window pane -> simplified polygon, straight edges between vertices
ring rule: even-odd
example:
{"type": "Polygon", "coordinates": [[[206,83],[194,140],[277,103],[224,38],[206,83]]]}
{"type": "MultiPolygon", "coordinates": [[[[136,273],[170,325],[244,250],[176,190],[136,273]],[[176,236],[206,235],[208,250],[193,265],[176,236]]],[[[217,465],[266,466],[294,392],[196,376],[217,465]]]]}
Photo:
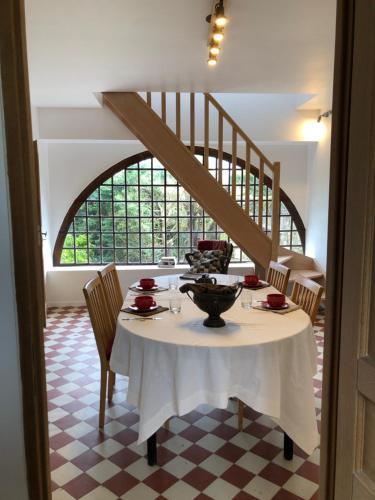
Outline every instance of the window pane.
{"type": "Polygon", "coordinates": [[[118,263],[125,263],[127,260],[127,251],[124,249],[116,249],[115,252],[115,262],[118,263]]]}
{"type": "Polygon", "coordinates": [[[108,217],[113,215],[112,208],[112,202],[106,201],[108,202],[101,202],[100,205],[100,212],[101,216],[106,217],[108,217]]]}
{"type": "Polygon", "coordinates": [[[98,218],[88,218],[88,231],[100,231],[100,219],[98,218]]]}
{"type": "Polygon", "coordinates": [[[87,214],[90,216],[95,216],[99,215],[99,203],[94,201],[88,201],[87,204],[87,214]]]}
{"type": "Polygon", "coordinates": [[[113,189],[113,197],[115,201],[121,201],[125,200],[125,187],[123,186],[114,186],[113,189]]]}
{"type": "Polygon", "coordinates": [[[83,232],[87,230],[86,225],[86,218],[80,217],[75,217],[74,222],[74,230],[77,232],[83,232]]]}
{"type": "Polygon", "coordinates": [[[152,249],[144,249],[141,251],[141,255],[142,263],[152,263],[153,255],[152,249]]]}
{"type": "Polygon", "coordinates": [[[89,262],[92,264],[96,264],[101,263],[101,253],[100,249],[89,249],[89,262]]]}
{"type": "Polygon", "coordinates": [[[121,233],[122,232],[126,232],[126,220],[124,219],[115,219],[114,222],[114,228],[115,232],[121,233]]]}
{"type": "Polygon", "coordinates": [[[121,202],[114,202],[113,206],[114,210],[114,215],[117,217],[121,216],[125,216],[125,203],[121,202]]]}
{"type": "Polygon", "coordinates": [[[73,248],[74,246],[74,239],[73,235],[69,234],[65,237],[65,238],[63,246],[65,248],[73,248]]]}
{"type": "Polygon", "coordinates": [[[101,186],[100,189],[100,199],[103,201],[107,201],[112,199],[112,187],[110,186],[101,186]]]}
{"type": "Polygon", "coordinates": [[[102,252],[102,257],[103,263],[110,263],[114,261],[114,251],[111,249],[104,249],[102,252]]]}
{"type": "Polygon", "coordinates": [[[77,248],[76,253],[76,263],[79,264],[87,264],[88,262],[88,254],[87,250],[78,250],[77,248]]]}
{"type": "Polygon", "coordinates": [[[139,247],[139,234],[133,234],[129,233],[128,236],[128,244],[129,248],[134,248],[139,247]]]}
{"type": "Polygon", "coordinates": [[[101,244],[101,240],[100,233],[89,233],[88,238],[88,242],[89,248],[93,248],[92,247],[96,248],[100,248],[101,244]]]}
{"type": "Polygon", "coordinates": [[[116,173],[113,177],[113,184],[121,184],[121,185],[125,184],[125,174],[124,170],[119,171],[121,172],[116,173]]]}
{"type": "Polygon", "coordinates": [[[113,232],[113,219],[111,218],[102,218],[101,221],[101,228],[102,232],[113,232]]]}
{"type": "Polygon", "coordinates": [[[102,237],[102,246],[105,248],[112,248],[114,245],[113,234],[103,234],[102,237]]]}
{"type": "Polygon", "coordinates": [[[75,263],[74,250],[68,249],[63,249],[62,252],[61,257],[61,261],[60,259],[61,264],[73,264],[75,263]]]}
{"type": "Polygon", "coordinates": [[[128,219],[128,231],[131,232],[139,232],[139,219],[132,218],[134,219],[128,219]]]}

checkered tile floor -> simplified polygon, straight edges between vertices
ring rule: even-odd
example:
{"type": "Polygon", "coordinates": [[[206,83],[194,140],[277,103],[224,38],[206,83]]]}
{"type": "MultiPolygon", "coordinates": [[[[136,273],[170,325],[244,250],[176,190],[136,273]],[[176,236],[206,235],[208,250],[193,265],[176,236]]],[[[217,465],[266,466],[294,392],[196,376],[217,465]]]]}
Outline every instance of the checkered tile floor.
{"type": "MultiPolygon", "coordinates": [[[[53,500],[85,499],[90,500],[134,499],[139,500],[157,499],[238,499],[285,500],[318,498],[319,450],[309,457],[297,448],[293,461],[287,463],[282,456],[282,431],[268,418],[246,407],[243,433],[237,432],[237,421],[234,412],[234,404],[230,401],[225,411],[203,405],[184,417],[171,419],[169,431],[162,429],[158,432],[158,448],[159,466],[149,467],[145,459],[145,446],[136,445],[138,419],[137,410],[126,403],[127,378],[118,376],[113,403],[107,409],[104,433],[98,432],[99,380],[99,362],[94,339],[86,309],[81,306],[49,309],[45,341],[49,414],[50,452],[53,500]]],[[[319,317],[314,328],[319,352],[319,371],[314,380],[317,416],[320,421],[324,317],[319,317]]]]}

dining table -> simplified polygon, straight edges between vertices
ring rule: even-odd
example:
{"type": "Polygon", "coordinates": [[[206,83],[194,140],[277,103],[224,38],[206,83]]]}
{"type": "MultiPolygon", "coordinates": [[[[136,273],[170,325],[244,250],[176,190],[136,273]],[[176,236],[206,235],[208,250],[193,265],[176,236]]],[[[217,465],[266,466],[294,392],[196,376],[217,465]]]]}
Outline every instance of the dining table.
{"type": "MultiPolygon", "coordinates": [[[[269,310],[261,310],[256,307],[244,308],[239,297],[232,307],[221,315],[226,324],[220,328],[203,327],[203,320],[208,316],[196,306],[187,295],[180,292],[179,287],[187,282],[178,275],[173,279],[169,276],[157,276],[154,281],[165,290],[153,293],[154,301],[168,309],[146,319],[121,311],[117,320],[116,332],[110,360],[110,367],[112,371],[129,377],[127,401],[138,409],[139,417],[138,445],[147,440],[148,462],[151,466],[157,462],[156,432],[171,417],[185,415],[204,403],[217,408],[227,408],[229,398],[237,398],[256,411],[271,417],[284,432],[284,457],[290,460],[293,455],[293,442],[310,455],[319,444],[319,435],[317,426],[313,385],[313,377],[317,369],[317,350],[310,318],[300,307],[286,314],[279,314],[269,310]],[[173,313],[169,310],[170,304],[177,299],[181,304],[181,312],[173,313]]],[[[264,288],[251,291],[253,306],[261,303],[269,293],[278,293],[271,285],[264,288]]],[[[218,284],[230,285],[244,280],[239,276],[214,274],[218,284]]],[[[132,286],[125,297],[124,307],[133,304],[138,291],[132,286]]]]}

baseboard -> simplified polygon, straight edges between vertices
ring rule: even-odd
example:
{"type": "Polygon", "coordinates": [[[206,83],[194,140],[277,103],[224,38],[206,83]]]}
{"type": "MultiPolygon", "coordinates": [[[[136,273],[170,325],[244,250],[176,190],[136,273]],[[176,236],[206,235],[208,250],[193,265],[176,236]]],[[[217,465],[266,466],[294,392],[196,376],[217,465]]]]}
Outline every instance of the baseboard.
{"type": "Polygon", "coordinates": [[[70,306],[73,307],[79,307],[84,306],[86,305],[84,301],[53,301],[51,302],[47,302],[46,306],[49,307],[66,307],[70,306]]]}

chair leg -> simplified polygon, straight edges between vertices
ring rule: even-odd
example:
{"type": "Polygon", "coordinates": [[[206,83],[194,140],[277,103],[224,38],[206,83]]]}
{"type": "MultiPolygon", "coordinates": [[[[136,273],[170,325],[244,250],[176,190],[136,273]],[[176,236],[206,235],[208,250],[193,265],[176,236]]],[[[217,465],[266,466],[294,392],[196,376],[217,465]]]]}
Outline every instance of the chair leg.
{"type": "Polygon", "coordinates": [[[241,431],[243,430],[243,425],[244,407],[244,403],[240,400],[238,400],[238,430],[241,431]]]}
{"type": "Polygon", "coordinates": [[[113,392],[115,381],[115,373],[110,370],[109,369],[108,380],[108,403],[110,403],[112,402],[113,392]]]}
{"type": "Polygon", "coordinates": [[[99,419],[99,428],[104,428],[105,408],[107,384],[107,373],[108,373],[106,369],[102,369],[101,371],[100,392],[100,398],[99,419]]]}

